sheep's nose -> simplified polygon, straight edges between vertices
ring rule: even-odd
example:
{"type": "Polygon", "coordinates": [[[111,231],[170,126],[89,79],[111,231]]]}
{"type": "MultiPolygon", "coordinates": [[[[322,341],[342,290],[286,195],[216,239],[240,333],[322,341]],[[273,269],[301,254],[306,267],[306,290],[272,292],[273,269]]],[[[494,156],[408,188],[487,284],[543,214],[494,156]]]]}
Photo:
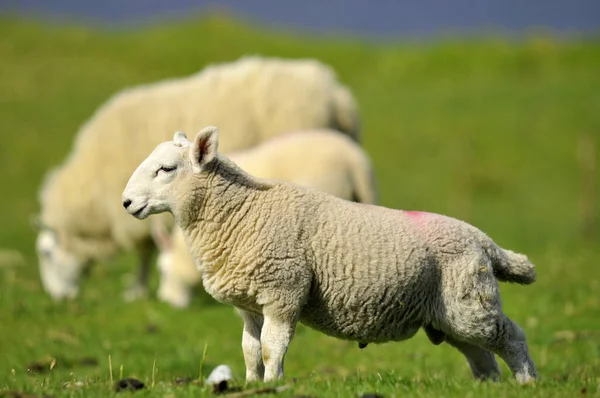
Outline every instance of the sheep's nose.
{"type": "Polygon", "coordinates": [[[127,199],[123,201],[123,205],[126,210],[131,204],[133,202],[129,199],[127,199]]]}

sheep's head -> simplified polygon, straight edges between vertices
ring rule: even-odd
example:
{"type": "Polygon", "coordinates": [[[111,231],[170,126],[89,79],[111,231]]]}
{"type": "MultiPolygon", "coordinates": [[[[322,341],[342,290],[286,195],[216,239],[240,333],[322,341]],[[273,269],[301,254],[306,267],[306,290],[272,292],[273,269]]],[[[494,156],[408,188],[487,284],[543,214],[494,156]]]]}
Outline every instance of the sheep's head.
{"type": "Polygon", "coordinates": [[[130,178],[122,195],[123,205],[128,213],[139,219],[144,219],[153,214],[167,212],[174,213],[174,206],[177,193],[177,182],[188,178],[192,175],[202,175],[206,166],[216,157],[218,142],[218,128],[210,126],[200,131],[191,143],[183,132],[176,132],[172,141],[164,142],[158,145],[155,149],[138,167],[130,178]]]}
{"type": "Polygon", "coordinates": [[[79,280],[83,270],[86,268],[86,262],[73,254],[64,246],[64,239],[60,238],[57,232],[46,226],[40,227],[36,241],[36,249],[38,257],[40,274],[43,287],[53,299],[75,298],[78,294],[79,280]]]}

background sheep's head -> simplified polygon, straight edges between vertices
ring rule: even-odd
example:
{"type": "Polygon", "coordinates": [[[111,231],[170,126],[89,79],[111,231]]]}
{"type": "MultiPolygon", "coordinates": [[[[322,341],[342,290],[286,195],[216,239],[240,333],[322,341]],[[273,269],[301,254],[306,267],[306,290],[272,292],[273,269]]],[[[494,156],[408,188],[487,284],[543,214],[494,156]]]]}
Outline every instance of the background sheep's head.
{"type": "Polygon", "coordinates": [[[206,167],[216,157],[218,142],[218,128],[210,126],[205,128],[197,134],[193,142],[189,141],[185,133],[181,132],[176,132],[172,141],[164,142],[158,145],[152,153],[139,165],[130,178],[123,193],[123,205],[128,213],[139,219],[145,219],[150,215],[167,211],[173,213],[178,191],[174,188],[182,181],[193,175],[201,175],[206,167]]]}
{"type": "Polygon", "coordinates": [[[77,296],[79,285],[79,280],[83,270],[86,268],[86,261],[81,259],[74,255],[64,247],[64,241],[55,230],[44,225],[40,225],[36,241],[36,249],[39,262],[40,274],[43,287],[50,294],[52,298],[57,300],[67,298],[73,298],[77,296]]]}

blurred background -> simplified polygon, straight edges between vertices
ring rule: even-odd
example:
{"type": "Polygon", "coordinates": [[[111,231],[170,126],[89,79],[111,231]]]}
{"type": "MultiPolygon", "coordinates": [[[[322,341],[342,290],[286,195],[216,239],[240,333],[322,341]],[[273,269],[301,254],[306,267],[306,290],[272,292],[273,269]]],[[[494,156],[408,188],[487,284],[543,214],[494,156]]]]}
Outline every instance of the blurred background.
{"type": "Polygon", "coordinates": [[[333,32],[382,40],[431,38],[452,33],[478,35],[487,30],[506,36],[521,36],[535,29],[539,29],[563,35],[576,35],[597,33],[600,15],[600,4],[593,0],[535,0],[526,2],[514,0],[491,0],[485,1],[457,0],[452,1],[432,0],[417,2],[402,0],[380,0],[375,4],[366,0],[307,0],[303,2],[267,0],[199,0],[147,1],[133,0],[125,2],[114,0],[100,2],[63,0],[48,1],[40,0],[1,0],[0,5],[3,11],[24,15],[34,16],[51,21],[80,21],[97,26],[107,26],[129,28],[143,24],[172,20],[218,11],[222,11],[265,27],[289,29],[316,34],[329,34],[333,32]]]}
{"type": "MultiPolygon", "coordinates": [[[[63,162],[81,125],[114,93],[130,86],[194,73],[211,63],[232,61],[246,54],[296,58],[315,58],[331,66],[358,101],[362,127],[361,143],[373,160],[383,206],[437,212],[465,220],[486,232],[501,246],[528,254],[538,268],[538,281],[530,287],[501,286],[506,312],[525,328],[538,367],[562,394],[600,384],[600,281],[598,155],[600,136],[600,4],[598,0],[378,1],[307,0],[300,2],[258,0],[190,1],[138,1],[0,0],[0,240],[0,390],[61,391],[66,380],[88,380],[85,385],[100,396],[108,379],[108,354],[114,364],[149,382],[153,358],[160,358],[159,382],[167,384],[177,376],[196,376],[205,345],[209,347],[206,368],[226,361],[243,380],[243,364],[240,347],[241,324],[234,314],[199,291],[191,308],[179,312],[152,298],[126,305],[121,299],[122,275],[131,270],[134,258],[127,254],[94,268],[77,301],[55,304],[41,289],[29,216],[39,211],[37,193],[46,170],[63,162]],[[58,358],[53,377],[44,387],[48,361],[58,358]],[[97,360],[94,366],[78,366],[81,355],[97,360]],[[38,373],[27,371],[33,364],[42,364],[38,373]]],[[[369,348],[359,353],[354,344],[333,340],[301,327],[289,353],[285,371],[295,375],[326,374],[332,377],[355,377],[357,370],[414,380],[433,374],[468,379],[467,367],[454,351],[431,346],[421,334],[413,342],[369,348]]],[[[352,386],[362,387],[360,376],[352,386]]]]}

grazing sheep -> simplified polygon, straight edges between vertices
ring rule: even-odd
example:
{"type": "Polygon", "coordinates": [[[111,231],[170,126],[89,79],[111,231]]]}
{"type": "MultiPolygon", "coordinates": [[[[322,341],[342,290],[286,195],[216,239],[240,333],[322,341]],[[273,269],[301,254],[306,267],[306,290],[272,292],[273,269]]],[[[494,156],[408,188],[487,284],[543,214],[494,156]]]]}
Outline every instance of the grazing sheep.
{"type": "Polygon", "coordinates": [[[528,284],[535,281],[534,265],[524,255],[500,248],[485,234],[467,223],[438,214],[398,210],[346,201],[319,191],[286,183],[252,177],[217,152],[218,132],[217,127],[208,127],[199,132],[191,144],[182,132],[175,133],[173,141],[161,143],[133,173],[123,193],[123,207],[138,220],[160,212],[171,212],[182,231],[191,253],[201,268],[204,288],[216,299],[241,309],[244,326],[242,341],[247,380],[272,380],[283,376],[284,357],[298,321],[331,336],[356,341],[362,344],[410,339],[422,326],[435,345],[445,341],[466,355],[474,377],[479,379],[498,378],[500,371],[493,352],[504,359],[519,382],[529,382],[538,376],[529,354],[524,332],[502,312],[498,281],[528,284]]]}
{"type": "Polygon", "coordinates": [[[209,66],[196,75],[126,89],[108,100],[79,131],[71,153],[63,164],[48,175],[40,193],[41,213],[39,225],[41,227],[36,244],[39,260],[41,278],[45,289],[55,298],[77,296],[80,275],[88,263],[125,251],[136,249],[141,258],[137,283],[128,291],[128,299],[146,294],[149,260],[155,248],[150,236],[150,223],[139,223],[124,214],[120,206],[120,195],[131,172],[158,143],[171,138],[165,132],[183,127],[193,129],[211,123],[219,123],[227,128],[228,134],[223,135],[222,145],[225,152],[247,148],[284,131],[321,127],[335,128],[358,140],[359,124],[354,100],[348,89],[339,83],[330,67],[314,60],[288,60],[272,58],[246,57],[235,62],[209,66]]]}
{"type": "MultiPolygon", "coordinates": [[[[345,135],[335,131],[326,129],[307,130],[280,135],[250,149],[229,154],[230,159],[245,171],[257,177],[287,181],[314,188],[347,200],[352,200],[363,203],[376,204],[377,196],[371,164],[368,156],[357,143],[345,135]]],[[[175,227],[170,236],[166,233],[167,228],[160,222],[153,222],[152,228],[154,240],[159,248],[158,267],[161,276],[158,292],[158,298],[177,307],[187,307],[190,301],[192,288],[200,282],[201,276],[189,253],[180,229],[175,227]]]]}

